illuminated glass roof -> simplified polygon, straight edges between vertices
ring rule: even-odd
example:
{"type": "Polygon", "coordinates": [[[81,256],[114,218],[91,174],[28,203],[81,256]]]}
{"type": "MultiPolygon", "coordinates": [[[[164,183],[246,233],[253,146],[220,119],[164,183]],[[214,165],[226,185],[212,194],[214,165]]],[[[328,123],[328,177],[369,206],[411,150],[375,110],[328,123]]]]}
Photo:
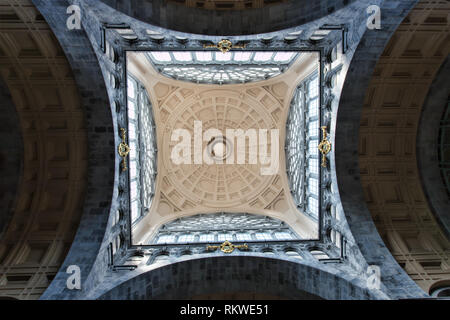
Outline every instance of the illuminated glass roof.
{"type": "Polygon", "coordinates": [[[163,225],[150,242],[150,244],[181,243],[215,242],[234,241],[255,241],[286,240],[301,239],[284,221],[262,215],[257,215],[245,213],[215,213],[213,214],[200,214],[188,217],[184,217],[173,220],[163,225]]]}
{"type": "Polygon", "coordinates": [[[233,51],[225,53],[212,51],[153,51],[146,54],[149,60],[159,72],[171,78],[179,80],[197,83],[218,84],[244,83],[265,80],[281,74],[292,64],[300,54],[299,52],[273,51],[233,51]]]}

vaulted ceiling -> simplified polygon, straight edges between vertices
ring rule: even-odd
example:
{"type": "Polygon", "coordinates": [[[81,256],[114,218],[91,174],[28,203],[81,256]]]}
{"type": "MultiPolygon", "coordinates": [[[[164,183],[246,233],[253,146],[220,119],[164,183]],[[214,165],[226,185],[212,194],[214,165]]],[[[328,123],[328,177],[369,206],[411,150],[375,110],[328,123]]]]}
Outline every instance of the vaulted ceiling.
{"type": "Polygon", "coordinates": [[[359,162],[362,185],[364,189],[365,199],[379,232],[395,258],[410,276],[426,291],[438,280],[450,279],[450,243],[435,220],[423,190],[417,162],[416,143],[421,112],[431,84],[441,66],[450,53],[450,3],[446,1],[420,1],[399,27],[388,44],[376,66],[366,97],[361,120],[359,143],[359,162]]]}
{"type": "MultiPolygon", "coordinates": [[[[156,123],[158,142],[158,172],[155,201],[149,214],[136,228],[135,243],[140,243],[144,236],[152,233],[162,224],[181,216],[222,211],[264,214],[286,221],[304,239],[317,239],[317,224],[302,214],[298,212],[290,194],[284,163],[284,145],[279,145],[279,156],[275,160],[280,162],[275,174],[260,175],[261,165],[259,159],[256,164],[249,164],[248,156],[245,164],[189,164],[175,165],[171,157],[172,151],[177,142],[170,139],[175,129],[187,129],[194,138],[194,121],[201,121],[203,132],[212,128],[220,130],[225,137],[226,129],[264,129],[269,130],[267,139],[270,145],[270,129],[278,129],[280,133],[280,141],[284,141],[286,119],[294,90],[299,81],[318,68],[318,55],[314,53],[303,53],[293,65],[283,74],[272,79],[248,84],[203,85],[174,80],[158,73],[148,61],[143,53],[129,53],[128,70],[144,83],[152,100],[156,123]]],[[[202,150],[207,147],[205,140],[202,144],[202,150]]]]}
{"type": "MultiPolygon", "coordinates": [[[[17,111],[23,146],[17,144],[17,154],[23,153],[23,170],[17,170],[18,187],[14,200],[8,200],[15,214],[3,221],[5,230],[0,239],[0,296],[12,296],[22,299],[36,299],[43,293],[59,269],[74,238],[85,201],[88,163],[86,115],[81,106],[81,97],[69,63],[52,31],[30,0],[11,1],[0,0],[0,75],[5,85],[2,94],[9,96],[17,111]]],[[[395,258],[410,276],[426,291],[437,282],[450,280],[450,244],[435,219],[423,190],[417,163],[416,140],[422,108],[433,79],[450,52],[449,25],[450,2],[422,0],[410,13],[391,40],[379,61],[366,95],[359,133],[359,164],[365,199],[379,232],[395,258]]],[[[249,84],[239,88],[232,86],[213,90],[201,86],[197,88],[154,74],[150,77],[135,70],[151,94],[158,123],[158,137],[160,146],[158,186],[160,191],[153,206],[159,213],[157,221],[143,221],[149,224],[139,232],[144,233],[177,216],[177,212],[214,212],[220,206],[236,211],[263,212],[302,226],[291,213],[293,206],[284,174],[265,178],[255,177],[253,168],[232,169],[228,172],[218,166],[175,169],[168,160],[169,146],[167,131],[187,125],[193,116],[200,116],[205,123],[234,123],[243,128],[284,128],[292,89],[298,74],[286,74],[286,80],[273,79],[258,85],[249,84]]],[[[204,19],[191,30],[224,34],[226,24],[234,32],[248,22],[254,25],[247,33],[280,29],[285,26],[279,17],[287,17],[286,21],[300,25],[313,17],[292,17],[288,4],[272,8],[283,8],[276,17],[271,17],[263,28],[258,19],[241,20],[245,15],[239,15],[237,24],[224,20],[208,29],[215,22],[204,19]]],[[[353,1],[338,1],[338,6],[328,6],[329,1],[321,1],[317,16],[323,15],[353,1]]],[[[126,12],[123,4],[128,2],[104,0],[126,12]]],[[[173,20],[174,29],[186,27],[173,20]]],[[[302,5],[306,8],[314,2],[306,1],[302,5]]]]}
{"type": "Polygon", "coordinates": [[[59,269],[69,249],[75,235],[83,208],[86,184],[87,156],[87,140],[84,122],[84,115],[75,81],[69,64],[51,29],[31,2],[24,0],[19,2],[13,1],[0,1],[0,75],[7,86],[19,118],[19,125],[23,141],[23,172],[21,176],[14,209],[14,213],[0,242],[0,296],[12,296],[22,299],[36,299],[43,293],[59,269]]]}
{"type": "Polygon", "coordinates": [[[167,0],[168,2],[172,2],[181,5],[192,8],[199,8],[209,10],[241,10],[259,8],[266,6],[274,5],[279,4],[287,0],[167,0]]]}

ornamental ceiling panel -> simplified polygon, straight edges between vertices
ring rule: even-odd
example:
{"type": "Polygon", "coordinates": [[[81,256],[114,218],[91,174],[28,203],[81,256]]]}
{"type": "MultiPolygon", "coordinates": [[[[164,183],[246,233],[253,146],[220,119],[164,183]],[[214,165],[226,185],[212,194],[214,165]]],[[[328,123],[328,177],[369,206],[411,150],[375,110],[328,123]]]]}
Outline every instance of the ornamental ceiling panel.
{"type": "MultiPolygon", "coordinates": [[[[158,227],[174,218],[202,213],[226,212],[244,212],[268,215],[285,221],[303,238],[308,239],[317,238],[318,224],[297,210],[291,198],[284,163],[284,141],[286,120],[294,90],[297,84],[309,74],[318,68],[319,62],[317,53],[302,53],[300,58],[283,74],[268,80],[242,84],[215,85],[199,84],[171,79],[157,72],[147,58],[145,53],[128,52],[128,72],[144,84],[151,100],[156,124],[158,151],[158,174],[155,199],[149,214],[135,227],[133,236],[138,244],[154,232],[158,227]],[[267,141],[267,156],[276,155],[277,166],[272,174],[260,174],[269,164],[262,164],[259,157],[252,159],[251,148],[239,149],[236,140],[230,141],[226,133],[227,129],[247,131],[252,129],[258,134],[265,133],[267,141]],[[189,151],[189,163],[177,163],[173,161],[174,149],[181,140],[174,140],[172,134],[180,129],[185,130],[190,134],[186,146],[189,151]],[[226,138],[218,144],[214,133],[206,140],[201,134],[215,129],[226,138]],[[278,137],[271,136],[273,129],[278,131],[278,137]],[[207,163],[210,155],[213,159],[212,163],[207,163]],[[240,163],[238,159],[245,159],[245,163],[240,163]]],[[[258,139],[258,150],[264,149],[258,139]]]]}

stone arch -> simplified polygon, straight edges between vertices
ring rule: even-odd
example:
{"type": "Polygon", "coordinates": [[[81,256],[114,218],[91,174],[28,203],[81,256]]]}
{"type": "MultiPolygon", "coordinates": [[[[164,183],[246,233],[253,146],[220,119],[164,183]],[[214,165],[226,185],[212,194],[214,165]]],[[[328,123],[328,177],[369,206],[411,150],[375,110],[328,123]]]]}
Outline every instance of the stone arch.
{"type": "MultiPolygon", "coordinates": [[[[86,196],[79,201],[83,204],[81,219],[75,237],[65,260],[49,287],[40,298],[47,299],[62,288],[66,288],[67,275],[66,270],[69,265],[76,265],[80,267],[83,282],[89,277],[98,256],[108,248],[102,246],[104,234],[109,218],[110,209],[114,213],[118,208],[111,208],[115,183],[117,178],[115,174],[118,170],[118,161],[116,161],[116,148],[119,138],[115,133],[115,121],[110,101],[98,60],[88,36],[95,32],[78,30],[67,30],[66,24],[67,14],[67,2],[63,1],[50,2],[37,0],[33,0],[33,3],[48,23],[66,56],[74,75],[75,80],[80,96],[80,102],[85,113],[85,126],[87,133],[87,150],[88,156],[86,196]]],[[[74,293],[69,290],[69,295],[74,293]]]]}
{"type": "Polygon", "coordinates": [[[188,299],[197,296],[216,294],[226,294],[251,292],[279,297],[286,299],[380,299],[385,298],[378,292],[370,291],[366,288],[341,277],[314,266],[292,261],[256,256],[233,256],[217,256],[206,258],[195,258],[164,266],[141,274],[121,283],[113,283],[114,288],[100,295],[97,299],[145,299],[188,299]]]}
{"type": "MultiPolygon", "coordinates": [[[[441,176],[438,151],[442,117],[446,109],[449,108],[450,88],[448,84],[450,83],[450,57],[445,60],[431,86],[422,110],[420,121],[417,133],[417,162],[423,187],[433,213],[436,219],[446,234],[447,238],[450,239],[450,202],[449,198],[450,192],[446,187],[443,180],[444,176],[441,176]]],[[[446,136],[441,132],[442,137],[446,136]]]]}
{"type": "Polygon", "coordinates": [[[30,0],[16,6],[6,1],[0,1],[1,8],[8,18],[3,20],[0,32],[0,49],[3,62],[1,66],[1,95],[3,116],[9,116],[3,127],[9,133],[2,133],[2,138],[9,138],[8,142],[2,143],[2,151],[7,151],[7,158],[1,165],[3,171],[5,165],[8,173],[2,176],[2,183],[12,183],[8,186],[9,192],[2,192],[2,205],[5,210],[0,223],[4,228],[0,243],[0,268],[2,292],[7,295],[22,299],[37,299],[50,284],[66,256],[79,224],[86,187],[86,177],[87,157],[85,116],[78,86],[68,60],[50,27],[30,0]],[[6,226],[5,217],[10,221],[6,226]],[[11,124],[18,118],[17,124],[11,124]],[[16,115],[11,111],[15,108],[16,115]],[[17,137],[20,130],[21,138],[17,137]]]}
{"type": "Polygon", "coordinates": [[[0,101],[1,105],[0,122],[2,123],[0,135],[0,142],[1,146],[0,153],[0,175],[2,178],[0,182],[0,240],[6,230],[13,215],[19,191],[19,185],[21,177],[23,174],[23,155],[24,151],[23,140],[18,115],[12,100],[9,90],[3,80],[0,77],[0,101]]]}
{"type": "Polygon", "coordinates": [[[430,286],[429,293],[432,297],[438,297],[446,298],[450,297],[450,280],[442,280],[444,281],[439,281],[430,286]]]}
{"type": "MultiPolygon", "coordinates": [[[[358,162],[364,198],[377,229],[385,244],[394,258],[410,277],[427,293],[430,284],[436,280],[450,279],[448,268],[450,243],[437,222],[421,180],[421,168],[416,158],[428,158],[429,153],[417,145],[418,135],[427,136],[430,140],[435,131],[428,131],[429,137],[420,126],[420,119],[427,95],[440,68],[450,54],[450,47],[448,43],[450,23],[448,16],[450,12],[449,2],[443,1],[432,3],[428,1],[419,1],[403,21],[388,43],[376,65],[363,102],[359,133],[358,162]],[[417,151],[424,151],[421,156],[417,151]]],[[[436,108],[436,113],[446,107],[448,94],[448,82],[441,82],[442,87],[438,88],[439,83],[435,83],[435,89],[442,90],[441,106],[436,108]]],[[[434,187],[438,188],[442,178],[432,182],[434,187]]],[[[430,174],[429,169],[422,173],[423,178],[430,174]]],[[[425,110],[426,114],[432,116],[432,112],[425,110]]]]}
{"type": "Polygon", "coordinates": [[[366,30],[364,35],[355,53],[347,74],[343,88],[336,117],[337,121],[335,139],[335,149],[336,172],[340,196],[344,212],[353,236],[362,254],[370,265],[377,265],[381,267],[382,281],[388,289],[392,291],[394,297],[424,296],[424,292],[413,282],[396,262],[385,245],[378,232],[364,199],[358,162],[359,132],[362,109],[369,84],[377,62],[398,26],[418,1],[402,2],[393,10],[386,1],[380,5],[381,13],[385,10],[390,11],[392,19],[387,20],[382,17],[382,30],[366,30]]]}
{"type": "Polygon", "coordinates": [[[196,34],[213,35],[231,35],[254,34],[271,32],[298,26],[320,18],[336,11],[355,1],[356,0],[339,0],[335,1],[319,0],[314,1],[304,0],[290,0],[269,6],[244,10],[208,10],[188,7],[163,0],[128,1],[120,0],[101,0],[106,4],[128,15],[144,22],[172,30],[196,34]]]}

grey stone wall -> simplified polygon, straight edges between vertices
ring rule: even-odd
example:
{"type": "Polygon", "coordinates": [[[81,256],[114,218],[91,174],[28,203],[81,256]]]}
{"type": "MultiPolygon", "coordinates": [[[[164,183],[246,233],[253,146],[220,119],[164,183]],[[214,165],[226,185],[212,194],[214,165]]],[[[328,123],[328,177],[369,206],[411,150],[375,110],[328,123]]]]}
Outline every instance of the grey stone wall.
{"type": "Polygon", "coordinates": [[[390,253],[378,233],[364,199],[360,178],[358,163],[358,137],[361,113],[367,88],[378,59],[395,30],[410,10],[417,2],[416,0],[404,1],[383,1],[380,6],[382,15],[381,30],[367,30],[360,42],[349,65],[336,116],[335,146],[334,151],[337,180],[343,209],[352,235],[359,249],[369,265],[379,265],[381,269],[382,280],[390,292],[391,298],[425,297],[426,295],[399,266],[390,253]]]}
{"type": "Polygon", "coordinates": [[[448,107],[448,103],[450,95],[450,56],[446,60],[442,65],[431,86],[424,104],[418,129],[417,142],[417,157],[419,172],[421,177],[423,188],[433,213],[436,219],[445,233],[448,239],[450,239],[450,190],[447,189],[440,171],[439,158],[438,156],[440,123],[444,113],[448,107]]]}
{"type": "Polygon", "coordinates": [[[379,299],[386,298],[378,291],[371,291],[355,282],[345,279],[338,274],[321,269],[308,264],[275,258],[244,255],[246,256],[214,256],[207,258],[182,261],[157,268],[134,277],[118,285],[103,295],[99,299],[188,299],[198,295],[217,293],[249,292],[262,293],[292,299],[314,299],[318,298],[327,299],[379,299]]]}
{"type": "Polygon", "coordinates": [[[163,0],[101,0],[106,4],[128,15],[144,22],[165,28],[182,32],[207,35],[236,35],[266,33],[298,26],[328,15],[355,1],[356,0],[337,0],[333,1],[325,0],[289,0],[283,3],[256,9],[223,11],[214,11],[187,7],[163,0]]]}
{"type": "Polygon", "coordinates": [[[0,238],[2,237],[8,226],[13,215],[17,200],[18,190],[23,173],[24,147],[21,132],[21,128],[18,115],[10,94],[9,90],[0,76],[0,79],[0,135],[0,202],[0,238]]]}
{"type": "Polygon", "coordinates": [[[91,283],[88,278],[97,259],[104,260],[103,256],[99,255],[109,217],[113,195],[115,172],[118,166],[115,160],[115,153],[116,147],[113,122],[105,84],[96,55],[84,30],[68,30],[66,26],[68,1],[62,0],[47,1],[36,0],[33,2],[49,24],[63,49],[70,64],[79,90],[86,117],[86,127],[88,138],[88,186],[80,225],[69,252],[60,270],[41,299],[47,299],[53,295],[66,299],[71,299],[77,293],[66,289],[66,282],[68,275],[65,273],[69,265],[78,265],[81,269],[82,284],[87,284],[91,283]]]}
{"type": "MultiPolygon", "coordinates": [[[[117,192],[121,185],[118,156],[113,154],[119,142],[118,127],[124,120],[117,117],[116,107],[111,108],[111,102],[122,97],[120,90],[124,88],[123,81],[118,88],[105,87],[103,78],[112,70],[121,78],[123,69],[119,65],[115,68],[105,58],[100,47],[100,22],[128,23],[139,37],[145,37],[145,29],[151,27],[115,11],[97,0],[46,1],[34,0],[36,5],[53,29],[71,63],[86,107],[89,147],[89,185],[84,214],[74,243],[62,268],[42,299],[78,299],[95,298],[94,292],[111,282],[118,286],[136,274],[132,273],[122,277],[108,268],[108,245],[120,230],[111,227],[111,216],[116,211],[124,196],[117,192]],[[67,31],[66,26],[66,7],[74,2],[82,7],[83,31],[67,31]],[[66,289],[66,267],[72,264],[80,265],[82,273],[82,291],[71,291],[66,289]]],[[[352,277],[358,282],[364,279],[365,268],[369,263],[382,266],[383,298],[423,297],[423,293],[396,263],[381,240],[364,203],[357,168],[357,134],[359,127],[359,113],[372,70],[388,39],[415,1],[383,1],[384,29],[379,31],[365,31],[366,7],[375,1],[364,1],[355,2],[339,12],[293,29],[304,31],[298,41],[287,43],[282,40],[291,30],[275,33],[277,45],[284,48],[303,48],[310,35],[325,23],[349,24],[349,49],[344,60],[340,78],[341,83],[332,93],[339,96],[334,101],[330,138],[337,141],[330,159],[332,171],[335,157],[337,174],[333,179],[334,189],[333,196],[336,203],[344,202],[339,207],[339,213],[344,219],[340,224],[341,231],[349,241],[348,261],[355,267],[352,271],[348,269],[330,268],[329,273],[340,273],[341,278],[352,277]],[[344,87],[343,101],[339,101],[342,83],[344,87]],[[339,121],[337,126],[336,115],[339,121]]],[[[160,28],[161,32],[168,38],[164,43],[166,47],[149,39],[141,44],[153,48],[173,48],[184,46],[175,39],[174,34],[184,36],[198,47],[205,40],[216,42],[217,38],[183,33],[173,33],[160,28]]],[[[348,281],[332,286],[351,293],[320,293],[320,297],[369,298],[363,290],[356,295],[348,281]]],[[[321,281],[321,272],[309,270],[306,277],[322,291],[331,287],[317,285],[317,281],[321,281]]],[[[293,278],[300,269],[284,269],[280,267],[283,272],[291,272],[293,278]]],[[[152,293],[148,296],[142,290],[136,297],[158,297],[152,293]]],[[[280,284],[272,281],[273,286],[280,284]]]]}

